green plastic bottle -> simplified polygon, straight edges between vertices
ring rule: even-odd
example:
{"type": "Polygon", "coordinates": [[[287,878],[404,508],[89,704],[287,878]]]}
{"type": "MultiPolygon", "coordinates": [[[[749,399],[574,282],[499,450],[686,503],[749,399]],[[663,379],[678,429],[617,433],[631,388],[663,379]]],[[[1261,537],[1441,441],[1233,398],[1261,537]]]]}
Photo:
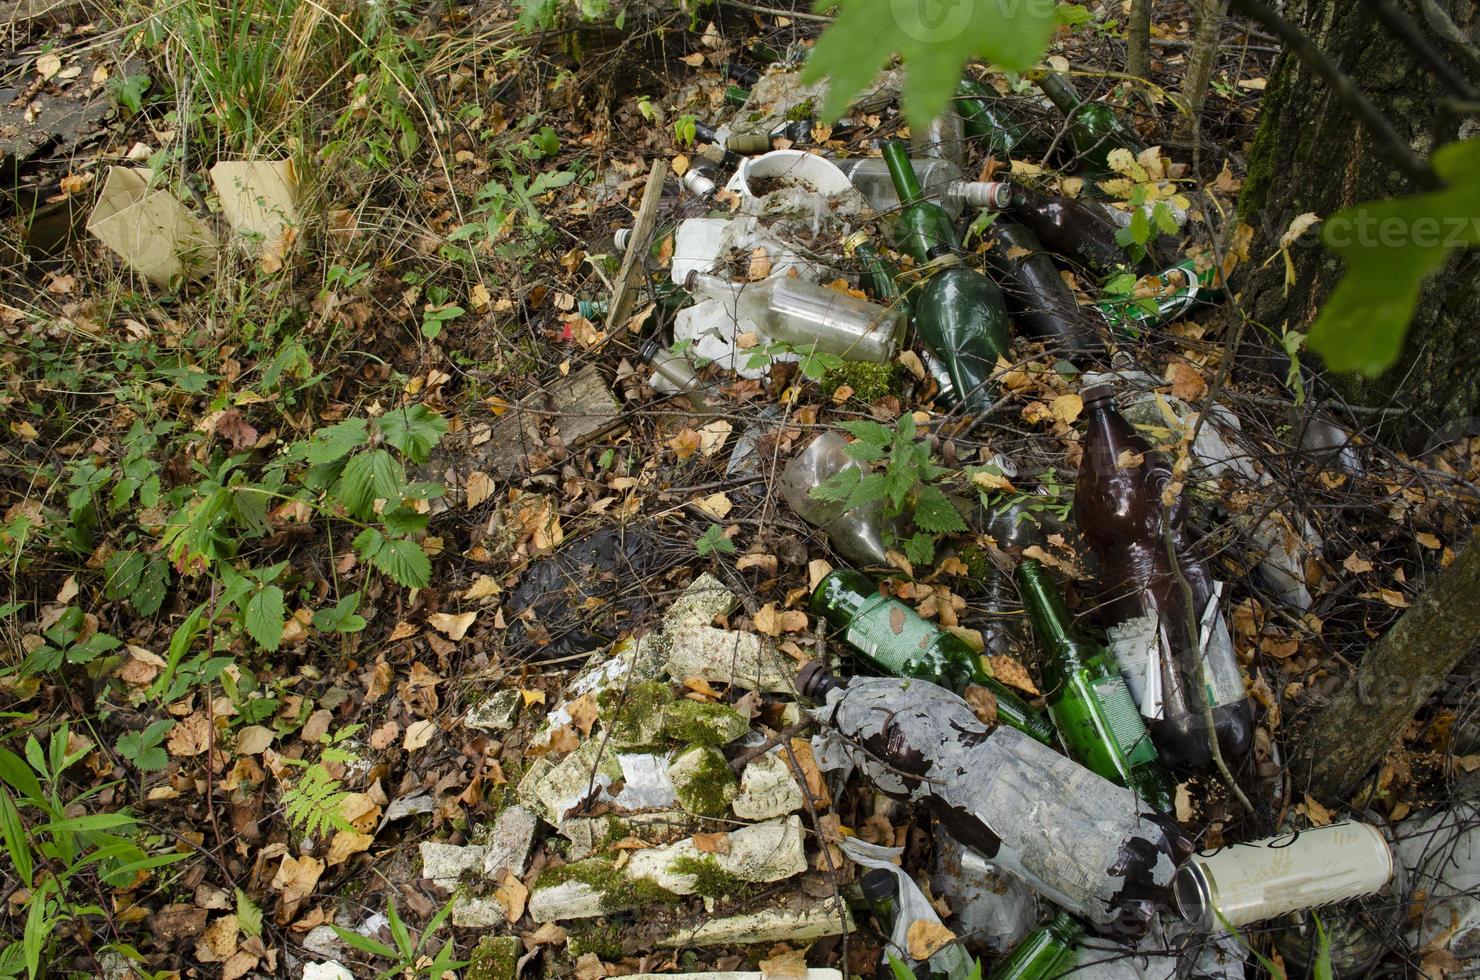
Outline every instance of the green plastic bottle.
{"type": "Polygon", "coordinates": [[[916,260],[924,279],[913,291],[914,324],[919,337],[944,364],[965,409],[976,412],[986,410],[992,403],[990,383],[998,358],[1008,347],[1008,316],[1001,291],[995,283],[980,272],[962,265],[955,251],[959,244],[952,223],[943,208],[924,197],[903,142],[890,140],[882,150],[903,207],[897,217],[895,241],[916,260]]]}
{"type": "Polygon", "coordinates": [[[963,121],[965,134],[978,142],[984,151],[1000,159],[1010,159],[1016,150],[1020,155],[1039,155],[1044,147],[1027,131],[1001,109],[1002,101],[996,92],[975,81],[963,78],[959,83],[955,103],[957,111],[963,121]]]}
{"type": "Polygon", "coordinates": [[[1060,912],[1048,923],[1037,927],[1023,938],[988,974],[988,980],[1050,980],[1066,975],[1073,968],[1076,947],[1086,930],[1068,913],[1060,912]]]}
{"type": "Polygon", "coordinates": [[[1078,157],[1093,170],[1105,175],[1113,172],[1108,163],[1108,157],[1111,151],[1121,147],[1136,155],[1145,148],[1130,128],[1121,121],[1110,107],[1102,103],[1086,101],[1081,98],[1067,79],[1060,75],[1050,72],[1044,74],[1037,84],[1044,93],[1065,116],[1068,124],[1068,135],[1078,157]]]}
{"type": "Polygon", "coordinates": [[[1132,790],[1148,805],[1168,814],[1174,807],[1174,784],[1165,769],[1112,654],[1076,627],[1058,592],[1038,562],[1027,558],[1017,568],[1017,580],[1041,659],[1041,678],[1048,702],[1048,711],[1070,756],[1090,770],[1132,790]]]}
{"type": "Polygon", "coordinates": [[[969,686],[978,684],[991,692],[997,700],[999,720],[1050,746],[1055,741],[1052,722],[988,672],[981,657],[967,643],[935,623],[923,619],[906,603],[879,593],[875,584],[866,576],[851,569],[837,569],[820,581],[811,598],[811,611],[824,617],[828,624],[873,667],[891,676],[923,679],[959,693],[969,686]]]}

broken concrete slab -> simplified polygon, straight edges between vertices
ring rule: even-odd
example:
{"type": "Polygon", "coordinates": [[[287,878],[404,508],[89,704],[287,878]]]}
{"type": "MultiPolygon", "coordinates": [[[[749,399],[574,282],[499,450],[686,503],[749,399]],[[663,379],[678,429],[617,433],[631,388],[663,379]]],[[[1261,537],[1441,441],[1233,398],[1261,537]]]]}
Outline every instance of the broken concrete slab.
{"type": "Polygon", "coordinates": [[[463,974],[465,980],[516,980],[518,969],[518,961],[524,954],[523,942],[516,936],[484,936],[470,954],[469,963],[463,974]]]}
{"type": "Polygon", "coordinates": [[[665,629],[672,633],[688,626],[708,627],[712,625],[715,619],[729,614],[738,604],[738,596],[711,574],[706,572],[697,577],[671,605],[664,619],[665,629]]]}
{"type": "Polygon", "coordinates": [[[495,819],[486,841],[482,867],[483,875],[492,882],[498,882],[505,871],[517,877],[523,875],[539,820],[535,813],[525,806],[515,805],[505,808],[495,819]]]}
{"type": "Polygon", "coordinates": [[[342,964],[334,960],[329,960],[322,962],[312,962],[304,964],[302,975],[302,980],[355,980],[354,974],[342,964]]]}
{"type": "Polygon", "coordinates": [[[717,817],[725,813],[738,791],[737,782],[723,754],[711,746],[695,746],[677,754],[668,767],[667,774],[674,788],[678,801],[687,812],[701,816],[717,817]]]}
{"type": "Polygon", "coordinates": [[[661,718],[661,732],[668,738],[676,742],[687,744],[725,745],[745,735],[750,729],[749,719],[729,705],[683,699],[672,702],[663,708],[661,718]]]}
{"type": "Polygon", "coordinates": [[[603,858],[592,858],[559,867],[541,876],[530,892],[529,913],[536,922],[588,918],[639,907],[668,898],[721,887],[725,884],[766,883],[782,880],[807,870],[800,819],[793,817],[744,827],[727,835],[728,852],[706,854],[692,838],[669,845],[630,852],[631,858],[621,867],[603,858]]]}
{"type": "Polygon", "coordinates": [[[450,918],[453,926],[467,928],[497,928],[507,924],[507,914],[504,906],[491,896],[470,895],[460,892],[454,896],[453,909],[450,918]]]}
{"type": "Polygon", "coordinates": [[[740,779],[739,792],[730,805],[737,818],[753,820],[765,820],[795,812],[804,806],[804,796],[792,773],[790,766],[778,753],[771,753],[749,763],[745,768],[740,779]]]}
{"type": "Polygon", "coordinates": [[[463,718],[464,726],[470,729],[489,731],[504,731],[514,726],[523,700],[515,688],[506,688],[495,693],[469,708],[463,718]]]}
{"type": "Polygon", "coordinates": [[[676,679],[696,677],[769,693],[794,693],[795,664],[772,644],[757,634],[708,627],[686,626],[670,634],[670,645],[667,667],[670,676],[676,679]]]}
{"type": "Polygon", "coordinates": [[[463,875],[476,868],[481,870],[487,848],[481,845],[456,845],[427,841],[418,845],[422,862],[422,877],[445,891],[449,891],[455,888],[463,875]]]}
{"type": "Polygon", "coordinates": [[[630,836],[636,836],[648,843],[665,844],[689,836],[698,823],[693,816],[681,810],[674,809],[624,815],[610,814],[598,817],[576,817],[563,820],[556,830],[570,842],[569,859],[582,860],[630,836]]]}
{"type": "Polygon", "coordinates": [[[836,899],[828,899],[818,902],[805,903],[799,900],[795,906],[779,906],[759,912],[721,918],[708,918],[692,926],[671,933],[659,939],[656,945],[665,948],[677,948],[693,946],[740,945],[786,941],[804,941],[851,932],[857,927],[846,904],[836,899]]]}
{"type": "Polygon", "coordinates": [[[530,785],[535,769],[522,781],[517,791],[521,801],[550,823],[557,824],[571,811],[622,776],[622,769],[612,748],[598,740],[589,740],[582,744],[530,785]]]}

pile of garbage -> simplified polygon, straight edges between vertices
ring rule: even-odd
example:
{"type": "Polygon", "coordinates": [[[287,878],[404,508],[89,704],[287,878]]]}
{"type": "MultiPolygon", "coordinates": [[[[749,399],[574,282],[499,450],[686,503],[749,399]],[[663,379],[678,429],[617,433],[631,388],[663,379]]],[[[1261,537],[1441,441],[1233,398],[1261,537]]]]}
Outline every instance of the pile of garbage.
{"type": "MultiPolygon", "coordinates": [[[[452,923],[497,930],[525,913],[592,975],[614,960],[684,949],[688,967],[739,967],[742,946],[772,954],[758,975],[803,975],[792,953],[805,947],[846,972],[892,977],[1243,977],[1253,954],[1242,930],[1259,923],[1287,968],[1355,975],[1377,963],[1391,934],[1465,957],[1480,911],[1462,887],[1475,872],[1469,832],[1436,839],[1454,814],[1419,814],[1395,829],[1376,819],[1333,820],[1284,809],[1278,836],[1198,850],[1191,794],[1216,787],[1256,752],[1255,713],[1228,621],[1228,601],[1189,523],[1190,483],[1268,486],[1274,479],[1245,447],[1239,418],[1218,402],[1180,397],[1136,359],[1137,341],[1220,294],[1224,270],[1211,253],[1180,261],[1160,253],[1148,222],[1170,233],[1189,217],[1185,200],[1096,201],[1093,180],[1159,159],[1107,105],[1082,100],[1062,76],[1037,78],[1045,107],[1061,111],[1062,139],[1042,139],[1002,93],[968,80],[940,119],[873,155],[835,159],[814,150],[821,127],[783,75],[758,76],[729,124],[694,129],[707,148],[683,172],[679,215],[648,242],[618,232],[617,250],[639,250],[655,326],[644,349],[651,389],[703,419],[728,413],[721,384],[765,376],[788,361],[812,379],[852,362],[911,372],[915,402],[960,419],[989,416],[1014,366],[1006,360],[1010,323],[1044,345],[1044,359],[1072,385],[1062,421],[1086,425],[1069,505],[1021,492],[994,509],[916,481],[894,487],[915,429],[861,421],[807,440],[781,470],[779,491],[795,515],[824,531],[838,557],[898,577],[939,557],[919,554],[921,534],[973,526],[988,540],[943,557],[966,576],[991,626],[974,635],[941,609],[922,617],[915,592],[854,569],[810,561],[810,611],[821,632],[806,648],[760,622],[804,613],[748,610],[755,630],[729,629],[737,593],[708,573],[693,581],[653,629],[604,645],[549,709],[505,809],[467,844],[422,843],[423,876],[453,894],[452,923]],[[1019,179],[967,180],[967,148],[995,161],[1030,156],[1085,176],[1081,197],[1050,194],[1019,179]],[[1058,573],[1072,563],[1093,586],[1094,631],[1078,623],[1058,573]],[[1430,902],[1416,924],[1405,915],[1413,881],[1424,878],[1430,902]],[[1060,263],[1105,283],[1082,303],[1060,263]],[[1169,455],[1146,436],[1158,429],[1181,449],[1169,455]],[[531,865],[532,842],[549,831],[552,844],[531,865]],[[1452,872],[1458,838],[1465,872],[1452,872]]],[[[1225,515],[1268,594],[1297,619],[1312,608],[1305,563],[1323,546],[1317,529],[1299,518],[1229,505],[1225,515]]],[[[508,689],[469,710],[466,726],[498,733],[515,725],[520,693],[508,689]]],[[[755,466],[757,439],[786,423],[779,408],[740,435],[727,476],[755,466]]],[[[998,452],[970,470],[980,486],[1010,486],[1021,461],[998,452]]],[[[515,969],[528,945],[512,936],[487,938],[480,962],[515,969]]],[[[580,314],[598,320],[609,307],[587,299],[580,314]]],[[[1325,448],[1342,454],[1350,438],[1337,429],[1325,448]]]]}

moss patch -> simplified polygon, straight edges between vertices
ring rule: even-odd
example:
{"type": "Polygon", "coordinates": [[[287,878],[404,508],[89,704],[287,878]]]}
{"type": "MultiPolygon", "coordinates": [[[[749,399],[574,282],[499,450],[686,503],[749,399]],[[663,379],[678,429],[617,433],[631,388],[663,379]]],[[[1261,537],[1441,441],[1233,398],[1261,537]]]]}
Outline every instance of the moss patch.
{"type": "Polygon", "coordinates": [[[612,961],[620,959],[624,953],[621,937],[621,930],[613,924],[591,925],[570,929],[567,945],[568,956],[576,960],[588,953],[595,953],[601,960],[612,961]]]}
{"type": "Polygon", "coordinates": [[[738,791],[738,783],[722,753],[711,746],[693,746],[679,755],[669,770],[680,803],[687,812],[701,816],[719,816],[725,813],[738,791]]]}
{"type": "Polygon", "coordinates": [[[743,900],[756,892],[755,884],[744,880],[723,869],[713,856],[698,857],[682,857],[675,860],[671,867],[674,872],[694,878],[694,894],[719,900],[743,900]]]}
{"type": "Polygon", "coordinates": [[[786,121],[793,122],[812,119],[814,112],[814,107],[813,100],[808,99],[796,104],[788,110],[785,116],[786,121]]]}
{"type": "Polygon", "coordinates": [[[684,699],[675,701],[664,708],[662,722],[664,735],[678,743],[704,745],[724,745],[744,735],[749,729],[749,721],[731,706],[715,703],[703,703],[684,699]]]}
{"type": "Polygon", "coordinates": [[[521,941],[515,936],[485,936],[471,953],[469,964],[464,974],[465,980],[515,980],[517,961],[523,950],[521,941]]]}
{"type": "Polygon", "coordinates": [[[644,681],[624,688],[618,687],[607,688],[597,695],[597,702],[601,718],[611,735],[614,742],[623,747],[651,746],[658,733],[665,706],[675,699],[669,684],[658,681],[644,681]]]}
{"type": "Polygon", "coordinates": [[[573,881],[586,885],[598,894],[604,909],[612,911],[656,905],[670,905],[678,901],[680,897],[647,878],[633,878],[614,868],[609,861],[601,858],[592,858],[549,869],[542,873],[533,886],[532,893],[573,881]]]}
{"type": "Polygon", "coordinates": [[[859,361],[845,361],[841,367],[827,370],[820,383],[824,394],[830,399],[839,388],[846,386],[854,389],[851,397],[865,403],[872,403],[887,396],[900,393],[901,383],[900,366],[893,362],[882,364],[859,361]]]}

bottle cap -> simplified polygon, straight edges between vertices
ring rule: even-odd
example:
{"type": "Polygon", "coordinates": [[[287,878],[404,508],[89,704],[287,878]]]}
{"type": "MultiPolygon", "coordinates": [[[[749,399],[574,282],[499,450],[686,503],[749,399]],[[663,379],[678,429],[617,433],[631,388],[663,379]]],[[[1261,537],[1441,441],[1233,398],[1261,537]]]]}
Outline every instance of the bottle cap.
{"type": "Polygon", "coordinates": [[[860,880],[860,887],[866,900],[871,903],[886,901],[895,897],[898,893],[898,882],[896,876],[885,868],[874,868],[865,873],[860,880]]]}
{"type": "Polygon", "coordinates": [[[681,180],[682,185],[689,191],[699,197],[709,197],[716,192],[716,183],[710,176],[701,169],[694,168],[686,171],[681,180]]]}
{"type": "Polygon", "coordinates": [[[620,251],[625,253],[630,245],[632,230],[629,228],[620,228],[614,234],[613,239],[615,247],[620,251]]]}
{"type": "Polygon", "coordinates": [[[831,674],[823,662],[814,660],[804,665],[799,672],[796,679],[797,690],[802,696],[812,700],[822,700],[828,691],[840,685],[836,677],[831,674]]]}
{"type": "Polygon", "coordinates": [[[639,355],[642,361],[650,363],[663,347],[658,337],[649,337],[642,345],[639,350],[639,355]]]}
{"type": "Polygon", "coordinates": [[[949,245],[945,244],[938,244],[927,250],[926,254],[927,260],[933,261],[954,254],[953,248],[949,245]]]}
{"type": "Polygon", "coordinates": [[[1081,392],[1083,404],[1087,407],[1099,402],[1112,401],[1116,390],[1111,384],[1094,384],[1081,392]]]}

